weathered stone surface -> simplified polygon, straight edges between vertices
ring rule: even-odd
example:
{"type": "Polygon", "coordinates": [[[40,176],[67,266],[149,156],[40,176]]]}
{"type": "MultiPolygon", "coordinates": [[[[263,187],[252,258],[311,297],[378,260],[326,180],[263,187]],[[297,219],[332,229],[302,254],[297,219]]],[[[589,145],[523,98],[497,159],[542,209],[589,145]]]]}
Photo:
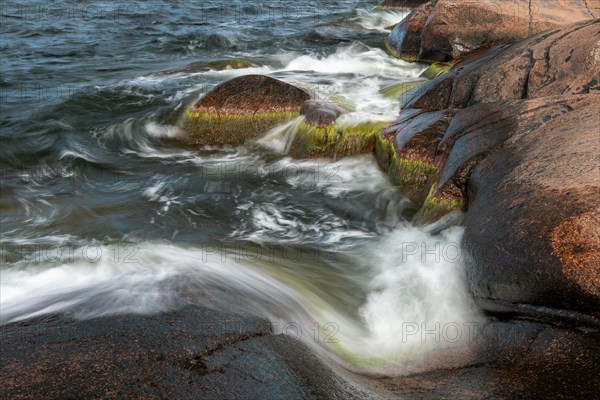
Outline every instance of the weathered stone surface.
{"type": "Polygon", "coordinates": [[[287,336],[273,335],[267,321],[191,305],[178,310],[156,315],[122,315],[79,321],[66,316],[54,315],[0,326],[2,349],[0,353],[0,390],[3,398],[20,399],[199,399],[237,398],[243,399],[332,399],[341,397],[351,399],[373,398],[370,394],[342,376],[343,372],[327,363],[303,344],[287,336]]]}
{"type": "Polygon", "coordinates": [[[583,0],[553,0],[541,2],[533,2],[526,0],[461,1],[445,0],[433,0],[414,10],[412,14],[394,28],[386,42],[392,54],[402,58],[438,61],[458,60],[470,53],[488,49],[498,45],[511,44],[543,31],[581,21],[600,18],[600,3],[583,0]]]}
{"type": "Polygon", "coordinates": [[[258,137],[277,125],[299,115],[301,104],[310,98],[309,92],[276,79],[259,75],[247,75],[238,77],[217,86],[187,111],[184,118],[183,127],[187,134],[185,141],[195,145],[242,145],[246,140],[258,137]]]}
{"type": "Polygon", "coordinates": [[[543,119],[528,123],[517,118],[518,127],[502,145],[477,163],[468,182],[469,208],[466,218],[465,242],[469,254],[468,279],[472,292],[479,298],[578,310],[600,316],[600,290],[598,254],[600,243],[598,219],[600,212],[600,165],[598,159],[600,152],[600,95],[581,95],[564,102],[562,112],[544,123],[543,119]]]}
{"type": "Polygon", "coordinates": [[[421,50],[421,34],[427,22],[429,15],[435,4],[435,1],[430,1],[418,7],[401,22],[394,27],[385,42],[388,51],[397,57],[410,61],[418,61],[421,50]]]}
{"type": "MultiPolygon", "coordinates": [[[[588,333],[517,319],[505,319],[491,319],[487,324],[475,326],[476,335],[471,348],[463,348],[456,354],[432,354],[429,358],[434,363],[444,359],[442,368],[429,369],[422,373],[415,373],[405,376],[380,378],[377,382],[378,387],[388,391],[390,398],[425,399],[437,398],[452,399],[472,399],[491,398],[498,399],[521,398],[593,398],[600,389],[596,373],[600,365],[600,336],[596,333],[588,333]]],[[[463,334],[468,334],[464,328],[463,334]]]]}
{"type": "MultiPolygon", "coordinates": [[[[475,61],[459,63],[449,72],[406,93],[401,100],[401,119],[409,119],[419,112],[425,115],[446,110],[456,112],[441,139],[432,139],[437,145],[434,164],[441,171],[416,220],[428,223],[452,210],[467,207],[465,243],[468,255],[467,269],[470,287],[482,308],[492,310],[500,304],[505,308],[517,307],[520,312],[539,315],[556,313],[559,309],[596,316],[600,307],[598,214],[600,209],[600,168],[598,156],[600,152],[600,20],[582,22],[541,33],[515,45],[492,50],[475,61]]],[[[396,132],[399,141],[403,133],[396,132]]]]}

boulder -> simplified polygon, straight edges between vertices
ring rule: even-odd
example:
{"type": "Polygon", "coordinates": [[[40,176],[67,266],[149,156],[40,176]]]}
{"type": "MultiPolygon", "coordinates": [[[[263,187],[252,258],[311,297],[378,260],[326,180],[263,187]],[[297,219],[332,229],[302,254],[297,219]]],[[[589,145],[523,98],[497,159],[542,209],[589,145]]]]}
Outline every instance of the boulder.
{"type": "Polygon", "coordinates": [[[271,77],[258,75],[245,75],[228,81],[217,86],[200,100],[186,111],[183,123],[183,128],[187,134],[185,141],[190,144],[201,146],[206,145],[240,145],[250,139],[257,138],[274,127],[299,115],[301,104],[311,97],[307,91],[271,77]]]}
{"type": "Polygon", "coordinates": [[[466,217],[465,245],[468,252],[467,274],[469,285],[475,296],[482,299],[574,310],[600,316],[600,167],[598,159],[600,152],[600,95],[589,95],[574,96],[526,101],[526,108],[537,108],[528,119],[522,114],[516,116],[515,127],[501,146],[487,150],[488,154],[473,167],[468,183],[469,207],[466,217]]]}
{"type": "Polygon", "coordinates": [[[373,153],[375,146],[375,138],[387,124],[387,122],[374,122],[368,121],[355,124],[346,123],[342,125],[338,124],[338,117],[345,113],[344,109],[334,104],[322,101],[310,100],[303,103],[300,114],[305,117],[295,128],[294,138],[290,146],[288,154],[295,158],[337,158],[362,154],[373,153]]]}
{"type": "Polygon", "coordinates": [[[583,0],[552,0],[541,2],[533,2],[526,0],[458,1],[450,0],[432,0],[431,2],[421,5],[393,29],[386,41],[388,48],[392,54],[398,57],[411,60],[438,61],[460,60],[470,53],[481,51],[495,46],[515,43],[540,32],[581,21],[600,18],[600,3],[583,0]]]}
{"type": "Polygon", "coordinates": [[[387,129],[387,141],[394,143],[398,155],[416,138],[428,139],[435,150],[423,145],[414,153],[419,160],[428,160],[440,170],[417,216],[418,222],[428,223],[453,210],[466,208],[464,241],[468,284],[480,306],[489,311],[515,312],[540,318],[545,315],[582,321],[600,316],[600,206],[598,200],[600,193],[600,112],[600,20],[591,20],[543,32],[517,44],[491,50],[474,61],[458,63],[449,72],[406,93],[401,100],[401,114],[396,126],[387,129]],[[448,113],[449,122],[441,133],[432,127],[438,122],[437,113],[448,113]],[[427,124],[419,125],[411,122],[430,115],[427,124]]]}

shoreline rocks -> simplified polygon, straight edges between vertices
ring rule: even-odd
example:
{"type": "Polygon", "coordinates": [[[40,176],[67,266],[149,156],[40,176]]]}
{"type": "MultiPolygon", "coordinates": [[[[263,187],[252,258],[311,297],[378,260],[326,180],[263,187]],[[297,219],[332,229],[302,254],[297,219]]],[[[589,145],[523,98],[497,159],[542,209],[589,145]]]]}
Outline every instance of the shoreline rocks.
{"type": "Polygon", "coordinates": [[[600,205],[597,200],[600,195],[599,135],[600,125],[600,20],[591,20],[541,33],[514,45],[493,49],[473,60],[459,63],[449,72],[406,93],[401,100],[400,118],[388,129],[398,157],[409,152],[415,160],[435,166],[439,170],[423,181],[422,190],[430,189],[426,200],[419,194],[421,210],[415,218],[418,223],[429,223],[454,210],[466,209],[464,247],[467,254],[467,276],[469,287],[482,309],[495,312],[498,304],[515,312],[519,305],[536,308],[549,315],[564,309],[600,318],[600,205]],[[436,124],[436,113],[447,112],[448,123],[436,124]],[[422,116],[429,116],[425,125],[409,124],[422,116]],[[410,144],[421,142],[421,147],[415,152],[410,144]]]}
{"type": "Polygon", "coordinates": [[[542,3],[525,0],[461,1],[447,0],[432,0],[417,8],[392,30],[385,42],[388,49],[392,55],[406,60],[432,62],[460,60],[470,53],[486,50],[496,46],[516,43],[535,34],[551,29],[587,20],[600,18],[600,4],[581,0],[549,0],[542,3]]]}

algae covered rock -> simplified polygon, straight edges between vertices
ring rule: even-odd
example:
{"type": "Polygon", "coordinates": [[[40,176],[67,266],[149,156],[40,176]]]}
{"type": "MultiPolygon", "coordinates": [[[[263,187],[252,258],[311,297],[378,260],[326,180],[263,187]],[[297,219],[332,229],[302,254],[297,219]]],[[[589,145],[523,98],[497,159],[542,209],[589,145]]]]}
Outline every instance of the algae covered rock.
{"type": "Polygon", "coordinates": [[[194,105],[187,110],[183,122],[183,128],[187,134],[186,142],[196,145],[240,145],[249,139],[257,138],[274,127],[299,115],[301,104],[310,98],[309,92],[279,80],[267,76],[257,75],[245,75],[228,81],[217,86],[194,105]]]}
{"type": "Polygon", "coordinates": [[[334,158],[372,153],[375,147],[375,137],[388,123],[367,121],[358,123],[348,123],[338,124],[338,118],[345,113],[344,109],[332,103],[309,100],[303,104],[301,114],[304,118],[298,125],[294,138],[289,149],[289,155],[295,158],[315,158],[319,157],[334,158]]]}
{"type": "Polygon", "coordinates": [[[393,183],[398,186],[407,197],[417,205],[421,205],[425,200],[439,173],[439,168],[436,164],[436,158],[437,146],[450,122],[453,112],[446,110],[427,112],[423,110],[412,110],[403,114],[398,121],[386,128],[383,132],[381,141],[385,141],[389,143],[381,143],[376,155],[387,170],[393,183]],[[385,154],[386,150],[390,154],[385,154]]]}

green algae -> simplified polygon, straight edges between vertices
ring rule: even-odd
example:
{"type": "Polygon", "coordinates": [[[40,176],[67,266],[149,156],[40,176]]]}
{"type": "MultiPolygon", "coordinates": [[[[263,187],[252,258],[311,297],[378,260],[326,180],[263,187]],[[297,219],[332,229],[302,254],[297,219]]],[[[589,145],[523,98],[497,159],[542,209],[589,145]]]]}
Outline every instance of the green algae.
{"type": "Polygon", "coordinates": [[[381,122],[366,122],[355,126],[345,127],[342,130],[335,149],[335,153],[336,157],[350,156],[360,154],[373,153],[376,139],[376,137],[390,123],[386,121],[381,122]]]}
{"type": "Polygon", "coordinates": [[[289,154],[295,158],[306,158],[329,157],[337,158],[362,154],[372,153],[375,145],[375,137],[384,127],[388,125],[388,122],[367,122],[359,124],[355,126],[340,127],[336,124],[332,124],[325,127],[316,127],[303,121],[299,125],[298,130],[290,148],[289,154]]]}
{"type": "Polygon", "coordinates": [[[389,175],[393,184],[397,185],[408,198],[418,205],[422,203],[426,197],[428,188],[436,179],[439,173],[439,169],[435,165],[419,160],[399,158],[396,154],[393,155],[389,175]]]}
{"type": "Polygon", "coordinates": [[[330,157],[333,155],[337,138],[339,134],[339,129],[336,124],[332,124],[325,127],[316,127],[302,120],[299,124],[298,129],[290,148],[289,153],[293,158],[307,158],[330,157]]]}
{"type": "Polygon", "coordinates": [[[426,80],[421,80],[413,82],[400,82],[391,84],[386,86],[379,90],[379,93],[385,97],[393,99],[397,99],[410,90],[428,81],[426,80]]]}
{"type": "Polygon", "coordinates": [[[249,139],[255,138],[266,132],[279,124],[289,121],[298,116],[300,112],[274,112],[243,115],[231,114],[227,115],[221,114],[195,112],[188,108],[183,118],[182,127],[184,131],[188,134],[187,140],[190,144],[201,145],[240,145],[249,139]]]}

